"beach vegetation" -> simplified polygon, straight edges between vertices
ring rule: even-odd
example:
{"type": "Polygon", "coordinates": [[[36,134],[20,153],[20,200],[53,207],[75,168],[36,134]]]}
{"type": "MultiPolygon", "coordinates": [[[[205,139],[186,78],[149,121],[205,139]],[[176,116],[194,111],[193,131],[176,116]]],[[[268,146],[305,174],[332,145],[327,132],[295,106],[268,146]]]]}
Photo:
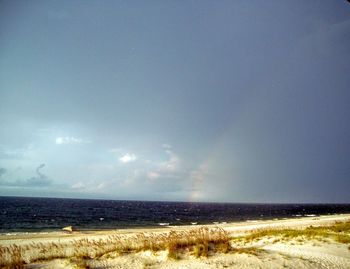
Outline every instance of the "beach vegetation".
{"type": "Polygon", "coordinates": [[[276,240],[287,240],[296,239],[300,242],[307,240],[314,239],[323,241],[327,242],[327,240],[331,239],[337,242],[346,244],[350,242],[350,221],[345,222],[336,222],[335,224],[328,226],[321,226],[317,227],[311,226],[304,229],[290,229],[292,228],[284,229],[283,228],[263,229],[254,231],[250,234],[238,237],[233,237],[233,240],[249,242],[260,240],[263,238],[274,237],[276,242],[276,240]]]}
{"type": "Polygon", "coordinates": [[[232,247],[232,243],[239,242],[240,244],[270,238],[273,243],[280,241],[293,240],[296,242],[301,242],[312,239],[321,240],[332,240],[344,244],[350,244],[350,221],[346,222],[338,222],[331,226],[308,227],[304,229],[272,229],[256,230],[249,234],[237,237],[218,227],[213,228],[209,227],[203,227],[195,229],[178,231],[151,233],[142,233],[123,235],[114,234],[107,237],[91,238],[73,239],[58,243],[52,242],[47,243],[39,242],[19,245],[17,244],[12,244],[8,246],[0,246],[0,268],[24,268],[26,264],[34,263],[38,263],[55,259],[73,259],[82,268],[86,268],[90,262],[95,259],[103,260],[109,257],[144,251],[150,251],[154,252],[167,250],[169,259],[180,259],[183,253],[189,253],[196,257],[208,257],[216,252],[223,253],[232,253],[258,255],[262,250],[254,246],[246,247],[232,247]]]}
{"type": "Polygon", "coordinates": [[[264,250],[257,247],[253,247],[255,246],[251,247],[247,247],[237,248],[232,248],[232,250],[234,253],[241,254],[245,254],[257,256],[261,253],[265,251],[264,250]]]}
{"type": "Polygon", "coordinates": [[[168,249],[168,257],[173,258],[178,258],[178,252],[186,249],[193,248],[193,255],[198,258],[199,257],[208,257],[209,245],[211,246],[213,250],[220,249],[224,249],[221,247],[216,248],[216,246],[229,245],[230,237],[228,233],[224,229],[220,228],[209,229],[208,227],[202,227],[202,228],[185,231],[177,232],[173,231],[169,233],[167,240],[166,248],[168,249]]]}
{"type": "Polygon", "coordinates": [[[225,250],[226,253],[229,246],[230,237],[227,231],[220,228],[213,228],[203,227],[201,228],[183,231],[171,231],[167,233],[140,233],[128,236],[112,235],[103,239],[89,239],[85,238],[63,243],[32,243],[28,245],[12,245],[8,247],[4,247],[0,246],[0,267],[10,266],[12,268],[30,263],[46,261],[56,259],[72,258],[78,261],[87,261],[93,259],[98,259],[104,256],[105,257],[111,253],[116,253],[123,254],[149,250],[154,252],[162,250],[168,250],[168,257],[174,259],[179,259],[182,251],[192,248],[197,249],[194,256],[208,256],[209,244],[212,245],[215,251],[215,246],[219,246],[216,250],[225,250]]]}
{"type": "Polygon", "coordinates": [[[193,253],[196,258],[203,257],[207,257],[208,255],[208,244],[206,243],[198,243],[193,246],[193,253]]]}

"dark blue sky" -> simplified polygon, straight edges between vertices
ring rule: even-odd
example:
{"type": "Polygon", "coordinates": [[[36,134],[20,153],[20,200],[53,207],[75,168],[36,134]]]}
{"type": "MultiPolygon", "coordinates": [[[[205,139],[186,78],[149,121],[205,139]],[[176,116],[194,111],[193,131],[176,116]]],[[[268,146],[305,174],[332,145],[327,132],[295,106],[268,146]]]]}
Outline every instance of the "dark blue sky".
{"type": "Polygon", "coordinates": [[[350,44],[350,5],[345,1],[0,1],[0,195],[163,200],[249,202],[350,202],[350,44]]]}

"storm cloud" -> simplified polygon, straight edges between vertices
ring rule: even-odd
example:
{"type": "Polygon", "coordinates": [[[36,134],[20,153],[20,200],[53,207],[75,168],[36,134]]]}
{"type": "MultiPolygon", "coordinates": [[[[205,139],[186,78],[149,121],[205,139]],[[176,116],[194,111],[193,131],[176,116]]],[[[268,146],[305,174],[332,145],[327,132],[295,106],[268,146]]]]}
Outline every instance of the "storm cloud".
{"type": "Polygon", "coordinates": [[[42,195],[66,197],[159,200],[245,202],[349,202],[350,176],[350,90],[350,35],[350,5],[345,1],[175,1],[148,2],[113,1],[101,3],[78,0],[73,2],[33,1],[25,4],[20,1],[1,1],[0,6],[0,123],[0,195],[42,195]]]}

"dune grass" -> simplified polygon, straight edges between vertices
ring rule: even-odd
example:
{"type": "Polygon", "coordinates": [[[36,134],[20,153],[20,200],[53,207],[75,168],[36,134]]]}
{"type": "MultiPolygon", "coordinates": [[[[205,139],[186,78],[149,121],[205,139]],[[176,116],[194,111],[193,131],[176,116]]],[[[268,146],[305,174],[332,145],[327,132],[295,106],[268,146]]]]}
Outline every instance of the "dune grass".
{"type": "Polygon", "coordinates": [[[275,240],[273,241],[295,239],[299,242],[304,240],[315,239],[321,240],[330,239],[340,243],[346,244],[350,244],[350,221],[347,222],[338,222],[330,226],[310,227],[303,229],[270,229],[258,230],[245,236],[235,237],[221,228],[213,228],[205,227],[184,231],[175,231],[156,233],[142,233],[127,235],[112,235],[103,239],[83,239],[67,241],[64,243],[33,243],[25,245],[19,245],[13,244],[9,246],[0,246],[0,268],[23,268],[25,264],[56,259],[68,259],[76,261],[88,261],[94,259],[104,260],[115,254],[121,255],[131,253],[143,251],[150,251],[155,252],[163,250],[167,250],[169,259],[180,259],[183,253],[189,253],[196,257],[207,257],[216,252],[223,253],[243,253],[255,255],[259,254],[259,249],[252,247],[245,247],[235,248],[230,244],[239,240],[245,243],[269,237],[275,240]]]}
{"type": "Polygon", "coordinates": [[[179,252],[185,249],[192,250],[195,257],[208,256],[209,247],[214,251],[218,245],[217,250],[228,251],[230,238],[227,232],[220,228],[210,228],[204,227],[187,231],[171,231],[168,233],[140,233],[128,236],[122,236],[116,235],[110,236],[106,239],[92,240],[94,239],[81,239],[59,244],[53,243],[34,243],[27,245],[12,245],[8,247],[0,246],[0,268],[13,268],[16,266],[20,268],[27,264],[40,261],[46,261],[61,258],[61,259],[70,258],[85,260],[92,259],[97,259],[112,252],[123,254],[149,250],[153,251],[168,250],[168,257],[176,259],[180,258],[179,252]]]}
{"type": "Polygon", "coordinates": [[[245,236],[235,237],[234,240],[242,240],[246,242],[257,240],[259,240],[265,237],[271,237],[284,239],[290,239],[299,238],[300,242],[300,236],[308,240],[311,239],[332,239],[337,242],[346,244],[350,243],[350,221],[345,222],[336,222],[335,224],[328,226],[319,226],[317,227],[311,226],[304,229],[276,229],[278,228],[270,229],[264,229],[258,230],[249,234],[245,236]]]}

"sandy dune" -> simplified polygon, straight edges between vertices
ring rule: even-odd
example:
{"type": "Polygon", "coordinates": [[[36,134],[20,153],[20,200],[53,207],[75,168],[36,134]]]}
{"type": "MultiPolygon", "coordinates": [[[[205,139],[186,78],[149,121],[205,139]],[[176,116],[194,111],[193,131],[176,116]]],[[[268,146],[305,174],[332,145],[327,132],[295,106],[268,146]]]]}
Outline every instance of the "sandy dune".
{"type": "MultiPolygon", "coordinates": [[[[111,252],[96,259],[78,260],[73,257],[67,258],[62,258],[30,263],[26,268],[350,268],[350,243],[340,243],[328,238],[324,239],[294,238],[286,240],[282,238],[271,236],[264,237],[258,240],[248,241],[234,240],[240,236],[244,236],[258,230],[273,229],[301,229],[312,226],[314,227],[331,225],[337,222],[350,221],[350,214],[334,215],[316,217],[308,217],[293,219],[232,223],[205,226],[210,229],[218,226],[227,231],[232,239],[230,243],[233,250],[225,254],[209,250],[207,257],[195,257],[192,250],[188,249],[179,252],[177,259],[168,258],[168,250],[147,251],[133,251],[123,254],[111,252]]],[[[187,231],[194,228],[193,226],[183,226],[179,227],[169,227],[154,229],[143,229],[85,232],[74,232],[70,234],[59,232],[46,233],[10,234],[0,236],[0,247],[7,247],[17,245],[22,247],[38,244],[56,244],[64,246],[68,251],[77,240],[86,239],[90,241],[107,240],[112,236],[117,236],[121,238],[133,238],[141,233],[147,235],[165,235],[172,231],[187,231]]],[[[28,254],[27,260],[35,260],[35,249],[28,254]]]]}

